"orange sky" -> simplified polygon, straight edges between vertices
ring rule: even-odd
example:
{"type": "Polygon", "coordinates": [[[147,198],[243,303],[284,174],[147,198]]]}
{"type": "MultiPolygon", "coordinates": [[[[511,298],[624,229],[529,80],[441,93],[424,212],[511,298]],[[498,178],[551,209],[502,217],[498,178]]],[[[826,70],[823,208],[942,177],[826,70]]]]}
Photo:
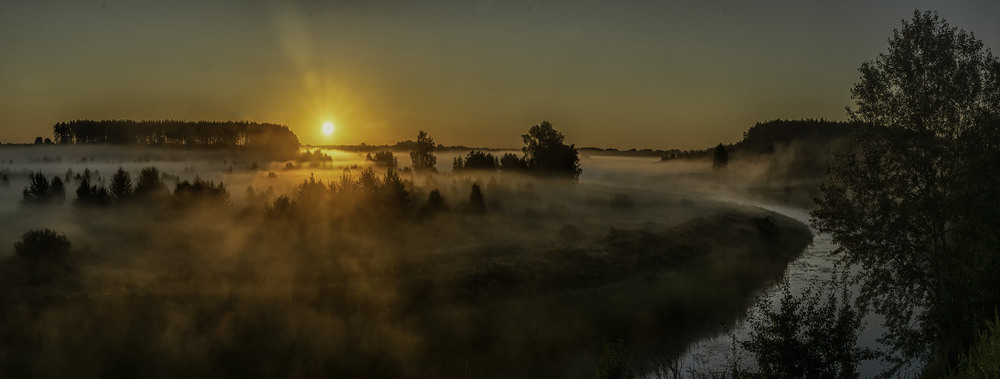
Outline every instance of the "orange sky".
{"type": "Polygon", "coordinates": [[[306,144],[379,144],[414,138],[418,129],[427,130],[440,144],[515,148],[529,126],[548,119],[576,146],[702,149],[720,142],[735,142],[752,123],[775,118],[842,118],[859,65],[884,50],[892,30],[917,7],[936,10],[953,25],[973,32],[989,46],[998,44],[997,2],[861,1],[829,2],[641,1],[380,1],[114,1],[14,1],[0,2],[0,142],[29,142],[36,136],[49,137],[55,122],[83,118],[245,120],[288,124],[306,144]],[[325,137],[319,129],[327,119],[338,126],[333,136],[325,137]]]}

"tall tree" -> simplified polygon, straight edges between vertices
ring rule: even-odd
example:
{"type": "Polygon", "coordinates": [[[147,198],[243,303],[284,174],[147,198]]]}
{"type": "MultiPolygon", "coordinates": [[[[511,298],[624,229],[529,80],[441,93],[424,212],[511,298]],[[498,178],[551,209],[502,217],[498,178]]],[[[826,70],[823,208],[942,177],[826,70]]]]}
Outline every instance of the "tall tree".
{"type": "Polygon", "coordinates": [[[435,148],[434,141],[425,131],[422,130],[418,132],[417,139],[410,154],[412,164],[412,168],[416,171],[436,171],[436,158],[433,153],[435,148]]]}
{"type": "Polygon", "coordinates": [[[883,338],[897,354],[897,364],[918,358],[930,363],[952,360],[971,338],[976,319],[993,312],[1000,302],[1000,234],[1000,204],[1000,111],[1000,62],[972,34],[950,26],[935,13],[917,11],[889,40],[888,50],[860,67],[861,78],[851,90],[856,107],[847,109],[852,121],[863,123],[858,135],[859,152],[838,156],[831,166],[829,181],[822,186],[812,221],[820,231],[831,233],[844,261],[861,267],[859,275],[863,281],[859,298],[885,317],[887,330],[883,338]]]}
{"type": "Polygon", "coordinates": [[[724,168],[727,166],[729,159],[729,155],[724,145],[721,143],[714,149],[713,166],[714,169],[719,169],[724,168]]]}
{"type": "Polygon", "coordinates": [[[133,191],[131,178],[129,173],[120,167],[119,168],[112,178],[110,186],[110,191],[111,193],[117,201],[125,201],[132,197],[133,191]]]}
{"type": "Polygon", "coordinates": [[[522,135],[524,143],[522,149],[528,169],[547,175],[567,177],[575,181],[582,172],[578,155],[575,145],[567,145],[563,143],[564,135],[555,129],[549,121],[544,121],[531,127],[526,135],[522,135]]]}

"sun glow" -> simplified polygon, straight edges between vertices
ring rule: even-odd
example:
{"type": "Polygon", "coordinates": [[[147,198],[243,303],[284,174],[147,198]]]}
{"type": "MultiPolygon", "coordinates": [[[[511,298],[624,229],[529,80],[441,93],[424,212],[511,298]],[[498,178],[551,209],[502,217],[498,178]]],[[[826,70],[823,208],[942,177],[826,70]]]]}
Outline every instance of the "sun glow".
{"type": "Polygon", "coordinates": [[[329,121],[327,121],[322,124],[322,132],[323,134],[328,136],[333,134],[335,128],[333,123],[329,121]]]}

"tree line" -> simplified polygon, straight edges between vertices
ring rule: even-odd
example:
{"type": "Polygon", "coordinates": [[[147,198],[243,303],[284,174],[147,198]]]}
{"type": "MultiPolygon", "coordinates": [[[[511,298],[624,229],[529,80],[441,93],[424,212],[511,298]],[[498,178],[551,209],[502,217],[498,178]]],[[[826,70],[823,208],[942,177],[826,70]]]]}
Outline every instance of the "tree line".
{"type": "Polygon", "coordinates": [[[53,127],[54,142],[58,144],[105,144],[128,145],[237,147],[245,147],[280,152],[296,152],[300,145],[297,137],[287,126],[269,123],[258,123],[243,121],[189,121],[167,120],[72,120],[74,121],[56,123],[53,127]]]}
{"type": "MultiPolygon", "coordinates": [[[[182,205],[197,202],[204,202],[222,205],[229,205],[230,195],[224,184],[206,181],[196,177],[193,181],[178,181],[172,195],[162,178],[167,175],[160,172],[155,166],[142,169],[135,181],[129,172],[120,167],[112,177],[109,185],[97,184],[98,178],[88,170],[78,177],[80,182],[75,191],[76,197],[72,204],[81,207],[104,207],[127,204],[133,202],[150,204],[173,199],[182,205]]],[[[58,175],[49,180],[43,173],[31,173],[28,187],[24,188],[22,202],[27,205],[34,204],[63,203],[67,197],[64,182],[58,175]]],[[[71,178],[67,173],[67,179],[71,178]]]]}

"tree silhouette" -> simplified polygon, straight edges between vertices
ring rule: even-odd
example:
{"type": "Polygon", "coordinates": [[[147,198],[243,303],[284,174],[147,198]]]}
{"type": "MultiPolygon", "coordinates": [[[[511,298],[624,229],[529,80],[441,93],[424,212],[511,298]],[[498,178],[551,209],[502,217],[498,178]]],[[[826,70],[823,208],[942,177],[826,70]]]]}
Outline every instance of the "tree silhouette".
{"type": "Polygon", "coordinates": [[[413,171],[436,171],[436,158],[433,153],[435,148],[433,139],[425,132],[422,130],[418,132],[417,139],[410,154],[413,171]]]}
{"type": "Polygon", "coordinates": [[[43,138],[39,136],[35,138],[34,143],[35,145],[39,145],[44,143],[43,138]]]}
{"type": "Polygon", "coordinates": [[[407,191],[404,183],[395,170],[388,169],[378,189],[378,195],[385,210],[391,215],[401,215],[406,211],[408,204],[408,198],[409,192],[407,191]]]}
{"type": "Polygon", "coordinates": [[[155,167],[148,167],[141,170],[140,174],[133,193],[135,197],[148,198],[162,196],[167,193],[167,189],[164,183],[162,182],[159,170],[155,167]]]}
{"type": "Polygon", "coordinates": [[[564,136],[553,128],[552,124],[544,120],[541,124],[535,125],[529,129],[528,134],[522,135],[524,146],[522,150],[524,154],[524,159],[528,168],[542,174],[569,178],[575,181],[582,172],[577,151],[574,145],[567,145],[563,144],[564,136]]]}
{"type": "Polygon", "coordinates": [[[521,158],[512,153],[504,153],[499,160],[499,168],[504,171],[509,171],[513,172],[520,171],[525,171],[527,168],[527,164],[524,159],[521,158]]]}
{"type": "Polygon", "coordinates": [[[821,187],[822,196],[816,199],[819,209],[813,213],[813,224],[821,231],[830,233],[838,244],[844,261],[862,267],[861,299],[886,318],[886,341],[899,356],[898,364],[917,357],[931,365],[953,363],[960,350],[971,341],[976,320],[992,315],[1000,300],[1000,244],[1000,219],[1000,201],[1000,120],[1000,63],[972,34],[951,27],[935,13],[918,11],[890,37],[888,51],[861,66],[861,77],[851,91],[857,107],[847,109],[852,121],[863,123],[857,139],[860,153],[841,154],[830,167],[830,180],[821,187]]]}
{"type": "Polygon", "coordinates": [[[428,214],[433,214],[437,213],[446,212],[449,210],[447,205],[445,202],[443,197],[438,189],[434,189],[429,193],[428,200],[424,208],[424,212],[428,214]]]}
{"type": "Polygon", "coordinates": [[[225,185],[221,182],[217,184],[212,181],[204,181],[197,177],[192,181],[182,181],[177,183],[174,192],[175,197],[181,205],[188,205],[207,204],[221,206],[228,206],[230,201],[230,195],[225,185]]]}
{"type": "Polygon", "coordinates": [[[384,150],[376,152],[373,157],[370,153],[366,156],[366,160],[374,162],[377,166],[382,166],[394,169],[398,167],[398,162],[391,151],[384,150]]]}
{"type": "Polygon", "coordinates": [[[478,183],[474,183],[471,188],[471,189],[467,211],[474,214],[483,214],[487,211],[485,202],[483,194],[478,183]]]}
{"type": "Polygon", "coordinates": [[[499,163],[496,157],[491,154],[481,151],[471,150],[462,163],[462,169],[469,170],[495,170],[499,167],[499,163]]]}
{"type": "Polygon", "coordinates": [[[116,201],[125,201],[131,198],[133,193],[132,183],[130,174],[120,167],[119,168],[113,177],[109,188],[112,195],[116,201]]]}
{"type": "Polygon", "coordinates": [[[720,143],[714,150],[713,165],[713,169],[718,169],[725,168],[727,165],[729,160],[729,156],[727,151],[724,145],[720,143]]]}
{"type": "Polygon", "coordinates": [[[14,244],[14,255],[25,267],[28,272],[30,281],[35,284],[44,283],[65,275],[70,272],[69,257],[71,245],[67,238],[49,229],[30,230],[20,236],[19,241],[14,244]]]}
{"type": "Polygon", "coordinates": [[[51,182],[41,172],[29,174],[30,182],[28,187],[24,188],[23,193],[23,203],[46,203],[56,201],[62,201],[65,197],[65,189],[62,180],[54,176],[51,182]]]}
{"type": "Polygon", "coordinates": [[[85,177],[82,180],[76,191],[77,199],[75,200],[75,204],[85,206],[107,206],[111,204],[114,196],[108,191],[106,187],[98,185],[91,185],[89,179],[85,177]]]}

